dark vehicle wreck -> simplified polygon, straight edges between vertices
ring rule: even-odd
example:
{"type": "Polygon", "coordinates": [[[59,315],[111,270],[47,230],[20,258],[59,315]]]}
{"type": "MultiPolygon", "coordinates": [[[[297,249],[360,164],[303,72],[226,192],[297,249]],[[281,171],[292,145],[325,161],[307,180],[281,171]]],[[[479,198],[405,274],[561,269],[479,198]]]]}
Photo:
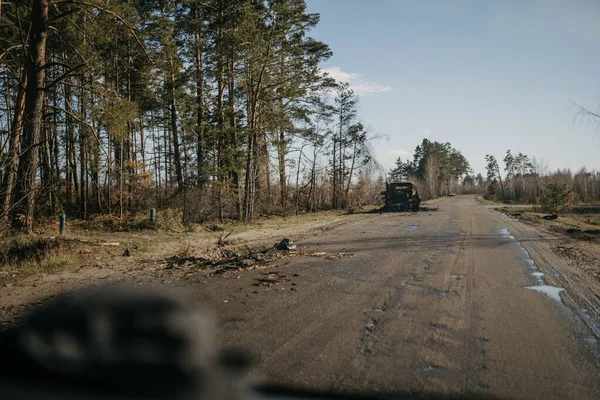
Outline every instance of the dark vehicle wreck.
{"type": "Polygon", "coordinates": [[[420,200],[416,186],[410,182],[386,182],[386,190],[381,193],[384,200],[384,204],[383,211],[389,212],[394,211],[403,211],[401,212],[411,211],[415,212],[420,210],[420,200]]]}

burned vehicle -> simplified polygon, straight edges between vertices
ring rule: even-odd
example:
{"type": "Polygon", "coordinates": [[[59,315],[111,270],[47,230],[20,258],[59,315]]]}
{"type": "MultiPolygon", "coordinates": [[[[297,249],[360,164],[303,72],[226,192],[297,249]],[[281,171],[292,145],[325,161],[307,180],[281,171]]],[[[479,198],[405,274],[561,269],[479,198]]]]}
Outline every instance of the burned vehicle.
{"type": "Polygon", "coordinates": [[[382,192],[385,204],[384,203],[383,211],[389,212],[390,211],[412,211],[414,212],[419,211],[420,205],[420,200],[416,186],[410,182],[386,182],[386,190],[382,192]]]}

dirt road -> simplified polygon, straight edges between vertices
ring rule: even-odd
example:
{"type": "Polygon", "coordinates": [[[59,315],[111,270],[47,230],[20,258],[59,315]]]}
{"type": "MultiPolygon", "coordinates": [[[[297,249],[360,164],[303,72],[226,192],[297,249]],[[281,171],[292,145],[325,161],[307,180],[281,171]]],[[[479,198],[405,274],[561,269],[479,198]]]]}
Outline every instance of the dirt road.
{"type": "Polygon", "coordinates": [[[265,247],[286,235],[298,243],[297,253],[260,263],[249,268],[225,268],[224,274],[196,263],[173,264],[169,261],[173,256],[193,259],[206,256],[217,239],[209,234],[193,234],[159,242],[152,232],[122,233],[118,241],[130,240],[131,257],[123,256],[123,247],[82,245],[76,248],[80,262],[60,272],[34,275],[6,283],[0,292],[0,328],[13,325],[18,316],[60,294],[86,286],[128,281],[143,285],[172,286],[199,303],[209,304],[218,322],[217,338],[222,346],[246,349],[255,359],[255,375],[271,382],[325,390],[431,393],[446,395],[474,394],[510,398],[557,398],[600,399],[600,286],[597,243],[579,241],[510,218],[476,201],[472,195],[438,199],[439,212],[335,215],[323,221],[320,214],[298,218],[299,225],[262,223],[231,236],[240,249],[265,247]]]}
{"type": "Polygon", "coordinates": [[[468,195],[438,200],[440,211],[431,213],[374,215],[359,219],[298,243],[302,256],[287,257],[276,267],[226,275],[182,285],[181,289],[213,306],[220,321],[218,335],[222,345],[246,348],[256,357],[258,374],[274,382],[322,389],[431,392],[449,395],[473,393],[510,398],[600,398],[600,354],[594,333],[596,312],[600,310],[597,283],[584,277],[551,251],[554,238],[542,236],[534,229],[498,213],[468,195]]]}

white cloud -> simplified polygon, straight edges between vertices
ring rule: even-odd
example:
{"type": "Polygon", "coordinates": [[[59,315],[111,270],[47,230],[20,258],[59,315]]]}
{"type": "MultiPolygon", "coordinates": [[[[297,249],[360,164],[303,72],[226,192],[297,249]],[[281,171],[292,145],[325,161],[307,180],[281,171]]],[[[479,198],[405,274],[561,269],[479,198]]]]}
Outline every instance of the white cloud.
{"type": "Polygon", "coordinates": [[[352,90],[359,95],[373,95],[379,93],[384,93],[392,91],[392,87],[378,84],[374,82],[365,81],[361,74],[346,72],[339,67],[333,66],[322,69],[321,71],[328,74],[332,78],[339,82],[345,82],[349,83],[352,90]]]}
{"type": "Polygon", "coordinates": [[[334,67],[328,67],[321,70],[322,72],[327,74],[334,79],[339,82],[350,82],[354,80],[361,75],[354,73],[350,73],[342,71],[340,67],[334,67]]]}
{"type": "Polygon", "coordinates": [[[388,153],[387,154],[393,155],[397,157],[400,157],[406,159],[412,157],[412,152],[411,152],[404,150],[390,150],[386,152],[388,153]]]}

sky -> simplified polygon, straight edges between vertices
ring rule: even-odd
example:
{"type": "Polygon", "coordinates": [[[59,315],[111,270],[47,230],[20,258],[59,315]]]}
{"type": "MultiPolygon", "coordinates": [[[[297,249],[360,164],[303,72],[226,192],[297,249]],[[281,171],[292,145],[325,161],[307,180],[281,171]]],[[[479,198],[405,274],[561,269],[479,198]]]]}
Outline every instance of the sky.
{"type": "Polygon", "coordinates": [[[600,170],[600,121],[576,119],[576,103],[597,112],[600,104],[600,1],[509,0],[497,1],[469,0],[435,1],[371,0],[307,0],[308,12],[321,14],[321,20],[310,36],[328,44],[335,55],[322,65],[322,69],[338,80],[348,81],[359,96],[359,117],[372,133],[384,136],[374,144],[377,159],[388,170],[399,156],[405,161],[424,138],[450,143],[467,157],[475,173],[485,174],[485,154],[494,154],[500,162],[508,149],[526,154],[546,164],[550,170],[569,168],[576,171],[583,167],[600,170]]]}

